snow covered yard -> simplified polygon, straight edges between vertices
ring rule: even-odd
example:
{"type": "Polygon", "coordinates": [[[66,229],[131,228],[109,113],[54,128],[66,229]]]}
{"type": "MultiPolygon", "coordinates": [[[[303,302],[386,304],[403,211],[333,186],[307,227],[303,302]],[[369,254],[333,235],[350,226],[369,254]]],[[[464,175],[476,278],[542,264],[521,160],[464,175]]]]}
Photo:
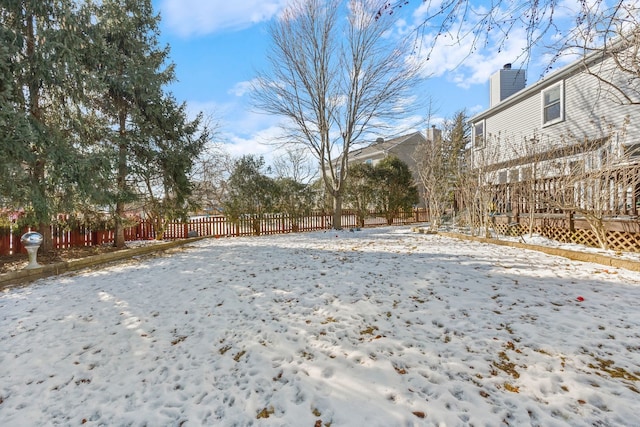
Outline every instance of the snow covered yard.
{"type": "Polygon", "coordinates": [[[355,232],[324,232],[263,237],[204,240],[170,254],[47,279],[0,294],[0,426],[82,425],[95,426],[335,426],[624,426],[639,425],[637,409],[640,398],[640,273],[581,263],[524,250],[415,233],[406,227],[371,229],[355,232]]]}

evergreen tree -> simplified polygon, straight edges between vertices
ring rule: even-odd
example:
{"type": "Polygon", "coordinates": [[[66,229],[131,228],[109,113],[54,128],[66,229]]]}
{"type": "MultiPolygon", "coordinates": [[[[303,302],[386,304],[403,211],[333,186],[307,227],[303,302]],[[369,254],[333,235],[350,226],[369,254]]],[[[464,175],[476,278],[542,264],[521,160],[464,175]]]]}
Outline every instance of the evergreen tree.
{"type": "Polygon", "coordinates": [[[100,92],[99,105],[102,112],[109,120],[110,132],[106,140],[116,150],[114,200],[115,239],[114,246],[123,247],[125,243],[123,220],[125,216],[126,204],[137,197],[130,179],[130,164],[134,155],[146,151],[140,146],[148,142],[148,133],[146,129],[148,122],[159,123],[163,113],[162,105],[164,96],[162,88],[174,79],[173,65],[165,66],[169,52],[168,47],[160,48],[158,40],[159,32],[158,26],[159,16],[154,14],[150,0],[103,0],[92,4],[95,11],[95,65],[102,87],[100,92]]]}
{"type": "Polygon", "coordinates": [[[223,201],[223,206],[226,217],[238,223],[240,218],[247,215],[251,217],[253,231],[256,235],[260,234],[260,223],[265,214],[273,212],[278,195],[277,187],[272,179],[266,175],[264,168],[264,158],[246,154],[236,161],[233,171],[230,176],[227,187],[227,193],[223,201]]]}
{"type": "Polygon", "coordinates": [[[16,100],[16,87],[13,73],[15,59],[18,55],[18,46],[14,41],[16,34],[6,24],[9,14],[9,10],[2,8],[0,18],[1,22],[0,29],[0,142],[0,194],[0,206],[18,208],[22,205],[22,201],[26,199],[24,192],[26,185],[26,174],[21,166],[28,155],[28,124],[25,114],[17,109],[16,100]]]}
{"type": "Polygon", "coordinates": [[[461,197],[465,181],[464,177],[467,172],[467,168],[465,156],[470,137],[470,128],[466,111],[462,110],[455,113],[451,122],[447,126],[447,138],[450,148],[447,162],[449,173],[449,179],[453,193],[449,196],[453,204],[453,212],[456,213],[461,207],[462,202],[461,197]]]}
{"type": "Polygon", "coordinates": [[[85,133],[83,115],[84,86],[86,75],[82,56],[87,43],[84,36],[88,31],[90,22],[84,8],[72,0],[47,1],[6,0],[0,6],[0,137],[3,142],[0,154],[0,170],[1,174],[0,195],[15,207],[23,206],[29,213],[31,224],[37,224],[44,237],[43,250],[51,250],[52,242],[49,226],[53,216],[59,212],[59,208],[78,197],[89,197],[83,193],[92,186],[86,184],[95,173],[91,169],[83,166],[94,153],[86,149],[81,135],[85,133]]]}
{"type": "Polygon", "coordinates": [[[279,212],[287,214],[291,223],[292,231],[298,231],[300,219],[309,213],[313,204],[313,199],[314,195],[310,185],[299,182],[291,178],[280,178],[275,181],[278,198],[276,207],[279,212]]]}
{"type": "Polygon", "coordinates": [[[350,172],[346,182],[345,200],[350,208],[355,211],[360,226],[364,227],[364,222],[370,211],[374,207],[375,193],[378,184],[374,168],[371,164],[365,163],[357,163],[350,166],[350,172]]]}
{"type": "Polygon", "coordinates": [[[136,151],[131,160],[131,173],[140,184],[146,200],[145,209],[155,224],[157,238],[162,239],[165,221],[187,217],[189,197],[192,193],[193,187],[190,176],[195,160],[201,153],[209,137],[209,128],[201,127],[202,114],[192,121],[187,120],[185,104],[178,105],[173,97],[166,95],[162,102],[143,111],[144,117],[140,119],[142,140],[135,147],[136,151]]]}
{"type": "Polygon", "coordinates": [[[419,199],[417,188],[414,183],[414,180],[408,165],[395,156],[388,156],[375,165],[374,169],[375,179],[377,183],[376,196],[378,208],[384,214],[388,224],[391,225],[400,212],[408,210],[418,203],[419,199]]]}

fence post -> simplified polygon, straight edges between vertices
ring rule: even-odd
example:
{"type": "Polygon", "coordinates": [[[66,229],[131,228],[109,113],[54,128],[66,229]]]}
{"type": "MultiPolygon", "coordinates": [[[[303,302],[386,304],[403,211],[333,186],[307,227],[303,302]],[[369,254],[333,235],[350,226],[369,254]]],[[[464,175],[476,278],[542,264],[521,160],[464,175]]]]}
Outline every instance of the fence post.
{"type": "Polygon", "coordinates": [[[567,223],[569,231],[572,233],[575,231],[575,222],[574,215],[573,211],[569,211],[567,215],[567,223]]]}

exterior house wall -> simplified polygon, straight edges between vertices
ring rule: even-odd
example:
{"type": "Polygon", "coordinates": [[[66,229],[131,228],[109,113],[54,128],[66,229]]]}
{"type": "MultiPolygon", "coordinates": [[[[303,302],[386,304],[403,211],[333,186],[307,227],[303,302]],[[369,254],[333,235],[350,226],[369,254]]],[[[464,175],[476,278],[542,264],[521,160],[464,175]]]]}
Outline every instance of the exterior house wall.
{"type": "Polygon", "coordinates": [[[390,154],[397,156],[401,160],[408,165],[411,171],[416,175],[416,163],[414,159],[414,156],[417,146],[426,142],[425,138],[421,135],[415,135],[408,139],[402,144],[396,146],[389,150],[390,154]]]}
{"type": "Polygon", "coordinates": [[[623,73],[611,56],[597,52],[563,68],[471,118],[473,132],[472,165],[482,174],[483,182],[490,185],[492,206],[498,206],[498,212],[517,213],[576,209],[613,215],[637,215],[640,210],[640,75],[623,73]]]}
{"type": "MultiPolygon", "coordinates": [[[[483,120],[485,139],[483,148],[474,147],[474,163],[494,164],[516,160],[555,148],[575,144],[586,141],[593,141],[615,135],[621,144],[628,145],[640,143],[640,105],[622,105],[615,92],[611,87],[600,83],[596,77],[585,72],[583,63],[576,63],[565,68],[514,95],[497,105],[471,119],[473,125],[483,120]],[[550,125],[543,125],[543,91],[559,83],[562,87],[563,120],[550,125]]],[[[619,87],[626,87],[628,93],[634,93],[638,88],[628,87],[628,79],[615,72],[615,66],[612,59],[594,62],[590,67],[593,72],[603,73],[619,87]]]]}
{"type": "MultiPolygon", "coordinates": [[[[640,76],[637,72],[625,73],[617,61],[631,69],[637,69],[637,52],[624,51],[622,41],[608,46],[606,51],[594,52],[512,95],[470,119],[472,130],[471,165],[482,179],[477,182],[480,195],[480,214],[494,225],[502,223],[504,233],[522,232],[524,226],[547,237],[576,243],[639,251],[637,229],[628,224],[636,224],[640,215],[640,76]]],[[[501,80],[494,77],[492,85],[501,80]]]]}

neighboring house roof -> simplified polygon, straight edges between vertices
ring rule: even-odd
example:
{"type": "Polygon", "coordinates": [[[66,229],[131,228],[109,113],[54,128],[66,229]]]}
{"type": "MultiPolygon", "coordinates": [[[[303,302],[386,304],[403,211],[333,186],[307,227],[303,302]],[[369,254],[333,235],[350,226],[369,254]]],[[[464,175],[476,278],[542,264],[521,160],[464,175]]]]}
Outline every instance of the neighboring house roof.
{"type": "MultiPolygon", "coordinates": [[[[367,146],[350,151],[348,159],[349,164],[364,163],[370,160],[373,166],[379,161],[390,155],[397,157],[406,164],[414,177],[415,183],[419,182],[416,164],[414,157],[415,152],[418,145],[426,143],[427,139],[421,132],[417,131],[412,133],[387,140],[380,138],[367,146]]],[[[427,131],[427,135],[440,135],[440,130],[434,128],[427,131]]],[[[421,201],[418,206],[425,207],[424,197],[420,194],[421,201]]],[[[334,163],[339,164],[341,156],[334,163]]]]}
{"type": "Polygon", "coordinates": [[[390,153],[397,154],[393,152],[400,146],[402,146],[403,150],[411,149],[406,145],[411,145],[413,148],[412,155],[418,143],[427,141],[421,132],[414,132],[414,133],[387,140],[379,140],[365,147],[351,151],[349,154],[349,162],[360,161],[364,161],[370,158],[374,158],[383,157],[390,153]]]}

